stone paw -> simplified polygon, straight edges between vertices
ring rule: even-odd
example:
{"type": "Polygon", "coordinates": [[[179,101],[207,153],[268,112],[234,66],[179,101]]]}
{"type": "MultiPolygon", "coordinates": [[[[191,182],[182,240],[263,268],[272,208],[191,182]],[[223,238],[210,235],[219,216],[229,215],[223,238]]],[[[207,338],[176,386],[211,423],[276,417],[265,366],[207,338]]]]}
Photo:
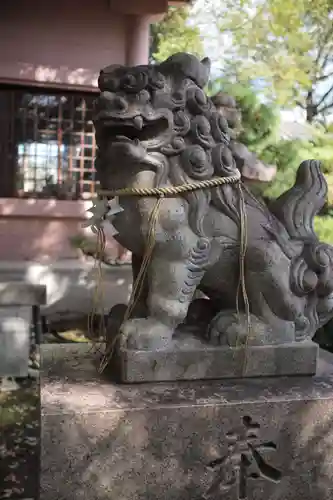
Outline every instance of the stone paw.
{"type": "Polygon", "coordinates": [[[164,350],[172,346],[173,331],[170,327],[151,318],[135,318],[128,321],[122,326],[121,330],[122,344],[129,349],[140,350],[164,350]]]}
{"type": "MultiPolygon", "coordinates": [[[[206,341],[215,346],[223,345],[233,347],[239,347],[243,345],[275,345],[281,338],[275,330],[260,319],[253,315],[250,316],[250,323],[248,323],[248,317],[242,312],[238,315],[232,311],[223,311],[216,315],[207,330],[206,337],[206,341]]],[[[288,331],[286,326],[286,333],[284,341],[290,341],[293,337],[293,331],[288,331]]]]}

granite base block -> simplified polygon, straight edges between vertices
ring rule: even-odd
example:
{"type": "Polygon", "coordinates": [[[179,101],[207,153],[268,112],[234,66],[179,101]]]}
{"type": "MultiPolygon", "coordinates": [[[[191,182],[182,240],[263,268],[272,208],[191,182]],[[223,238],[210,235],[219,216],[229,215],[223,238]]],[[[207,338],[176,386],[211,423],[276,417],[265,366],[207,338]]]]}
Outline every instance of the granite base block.
{"type": "Polygon", "coordinates": [[[140,351],[125,349],[120,349],[117,353],[117,368],[119,381],[127,383],[172,381],[234,378],[245,377],[257,377],[314,375],[316,371],[318,352],[318,345],[310,341],[296,343],[266,346],[251,346],[234,348],[225,346],[217,347],[203,347],[203,343],[196,347],[189,347],[185,344],[180,343],[178,348],[168,351],[140,351]]]}
{"type": "Polygon", "coordinates": [[[218,382],[185,382],[157,384],[114,385],[96,375],[89,346],[43,346],[42,407],[42,455],[41,498],[47,500],[192,500],[331,500],[333,496],[333,369],[330,363],[331,372],[317,377],[249,379],[218,382]]]}

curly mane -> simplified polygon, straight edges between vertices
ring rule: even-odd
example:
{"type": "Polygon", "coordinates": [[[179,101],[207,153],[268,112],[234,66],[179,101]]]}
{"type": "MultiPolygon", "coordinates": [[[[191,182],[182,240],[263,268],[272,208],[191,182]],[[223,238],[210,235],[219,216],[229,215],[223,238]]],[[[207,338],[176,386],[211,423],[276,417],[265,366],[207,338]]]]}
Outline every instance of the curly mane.
{"type": "MultiPolygon", "coordinates": [[[[188,54],[176,54],[155,68],[167,79],[163,91],[163,106],[168,108],[173,114],[174,131],[171,143],[161,148],[159,152],[168,157],[168,170],[167,177],[174,186],[200,180],[205,180],[218,176],[227,176],[234,175],[237,171],[236,163],[228,146],[230,141],[228,125],[224,117],[218,112],[210,98],[205,93],[203,89],[209,78],[209,59],[200,60],[188,54]]],[[[230,185],[184,194],[189,204],[189,222],[193,230],[198,234],[204,235],[203,220],[211,204],[226,214],[237,223],[239,219],[237,198],[235,187],[230,185]]],[[[152,103],[155,108],[161,106],[159,92],[152,96],[152,103]]]]}

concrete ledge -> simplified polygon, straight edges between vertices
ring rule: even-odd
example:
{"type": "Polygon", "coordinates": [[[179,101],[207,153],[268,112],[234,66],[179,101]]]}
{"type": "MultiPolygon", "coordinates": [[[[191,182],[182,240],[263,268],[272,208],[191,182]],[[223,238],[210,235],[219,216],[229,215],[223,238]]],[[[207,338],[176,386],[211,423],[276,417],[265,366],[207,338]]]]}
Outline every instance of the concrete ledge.
{"type": "Polygon", "coordinates": [[[42,305],[46,304],[46,287],[43,285],[34,285],[26,283],[16,282],[5,282],[0,284],[0,307],[5,306],[13,306],[17,305],[24,306],[33,306],[42,305]]]}
{"type": "MultiPolygon", "coordinates": [[[[21,282],[33,285],[45,285],[47,289],[47,303],[41,306],[42,313],[51,321],[61,318],[88,314],[91,310],[95,286],[95,280],[94,261],[81,262],[74,259],[50,263],[24,262],[11,263],[0,261],[0,282],[21,282]]],[[[127,303],[131,290],[132,277],[131,266],[124,265],[122,266],[102,266],[102,295],[99,304],[99,311],[108,312],[116,303],[127,303]]]]}

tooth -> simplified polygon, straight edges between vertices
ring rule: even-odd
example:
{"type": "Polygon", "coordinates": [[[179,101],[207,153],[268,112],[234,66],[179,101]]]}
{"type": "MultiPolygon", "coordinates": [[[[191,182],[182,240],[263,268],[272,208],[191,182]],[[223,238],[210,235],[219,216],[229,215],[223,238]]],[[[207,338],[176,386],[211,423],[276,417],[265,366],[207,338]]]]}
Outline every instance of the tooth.
{"type": "Polygon", "coordinates": [[[133,121],[135,128],[138,128],[136,129],[141,130],[143,127],[143,118],[140,116],[136,116],[133,121]]]}

